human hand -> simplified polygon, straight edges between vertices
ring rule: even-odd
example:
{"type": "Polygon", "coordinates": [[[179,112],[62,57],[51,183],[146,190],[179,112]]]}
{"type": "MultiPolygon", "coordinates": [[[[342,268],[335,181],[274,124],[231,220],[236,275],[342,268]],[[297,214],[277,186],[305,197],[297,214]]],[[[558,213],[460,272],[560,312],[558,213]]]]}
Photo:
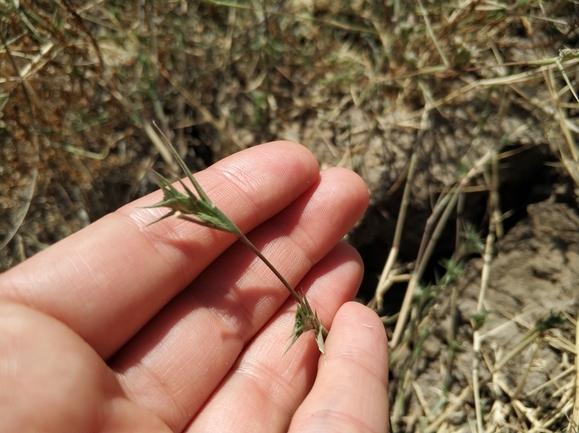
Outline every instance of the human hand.
{"type": "Polygon", "coordinates": [[[160,200],[160,191],[127,205],[0,276],[0,432],[169,432],[386,431],[388,415],[387,390],[387,342],[379,317],[362,305],[345,302],[355,296],[362,274],[362,264],[353,247],[338,243],[367,206],[367,189],[358,176],[344,169],[332,169],[319,173],[316,159],[304,148],[293,143],[275,142],[242,151],[195,175],[207,193],[297,289],[303,291],[329,331],[325,355],[320,355],[312,335],[303,335],[284,356],[293,325],[295,302],[269,269],[233,236],[173,218],[146,227],[165,210],[142,208],[160,200]]]}

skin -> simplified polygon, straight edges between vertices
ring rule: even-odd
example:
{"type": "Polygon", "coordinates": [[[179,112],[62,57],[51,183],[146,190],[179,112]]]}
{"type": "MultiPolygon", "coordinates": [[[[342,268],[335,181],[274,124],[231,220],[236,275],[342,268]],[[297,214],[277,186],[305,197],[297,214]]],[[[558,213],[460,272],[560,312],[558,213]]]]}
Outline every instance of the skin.
{"type": "Polygon", "coordinates": [[[142,208],[161,200],[159,191],[128,205],[0,275],[0,431],[37,432],[224,432],[228,431],[371,432],[387,431],[387,339],[379,318],[370,309],[349,301],[355,295],[364,270],[356,250],[339,241],[367,208],[368,190],[358,175],[343,169],[330,169],[320,173],[315,157],[299,144],[276,141],[240,152],[195,175],[213,202],[231,218],[298,291],[306,293],[312,306],[329,330],[325,356],[319,354],[312,332],[301,337],[284,356],[293,325],[295,303],[269,269],[233,236],[173,218],[147,226],[167,210],[142,208]]]}

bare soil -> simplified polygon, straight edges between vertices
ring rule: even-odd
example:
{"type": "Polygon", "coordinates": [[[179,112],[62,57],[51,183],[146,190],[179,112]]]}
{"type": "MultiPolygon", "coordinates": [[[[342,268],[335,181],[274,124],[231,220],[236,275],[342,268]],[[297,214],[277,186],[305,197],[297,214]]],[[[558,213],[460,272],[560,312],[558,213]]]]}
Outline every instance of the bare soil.
{"type": "MultiPolygon", "coordinates": [[[[461,397],[455,403],[462,410],[457,410],[430,431],[446,431],[452,425],[459,426],[474,418],[474,403],[471,395],[464,395],[462,391],[472,386],[474,358],[478,358],[481,393],[485,413],[489,414],[488,423],[505,426],[518,424],[512,420],[522,417],[529,426],[540,426],[547,431],[562,431],[568,426],[572,402],[575,341],[568,327],[556,329],[528,341],[528,345],[508,362],[505,367],[492,374],[493,368],[517,345],[526,339],[539,322],[553,314],[560,313],[566,317],[575,317],[579,301],[579,218],[575,210],[563,203],[546,201],[528,206],[528,215],[516,224],[496,246],[496,254],[490,267],[491,276],[484,298],[484,308],[488,315],[484,319],[484,324],[478,329],[482,343],[480,352],[473,351],[473,321],[481,291],[482,258],[472,259],[467,265],[464,274],[451,293],[446,292],[439,295],[428,316],[428,335],[423,341],[422,353],[414,371],[413,392],[407,403],[409,408],[402,431],[417,431],[432,424],[430,409],[439,405],[444,398],[443,388],[448,385],[450,394],[461,397]]],[[[412,356],[410,349],[396,365],[404,365],[404,359],[412,356]]]]}

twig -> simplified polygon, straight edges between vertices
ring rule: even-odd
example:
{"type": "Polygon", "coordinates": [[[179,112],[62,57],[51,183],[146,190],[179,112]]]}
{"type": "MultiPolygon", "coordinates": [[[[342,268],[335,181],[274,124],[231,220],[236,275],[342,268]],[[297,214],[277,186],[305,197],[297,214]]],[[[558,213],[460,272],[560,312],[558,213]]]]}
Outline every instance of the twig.
{"type": "Polygon", "coordinates": [[[392,269],[396,261],[400,246],[400,242],[407,210],[412,183],[415,171],[417,156],[417,152],[415,151],[410,159],[408,173],[405,187],[396,225],[392,246],[388,257],[380,277],[375,296],[379,310],[383,308],[383,298],[386,291],[390,284],[392,269]]]}
{"type": "MultiPolygon", "coordinates": [[[[437,206],[433,212],[435,214],[443,209],[444,210],[429,240],[422,256],[419,254],[417,261],[417,268],[413,273],[406,292],[400,312],[400,315],[395,328],[390,345],[391,350],[394,350],[399,343],[410,311],[410,306],[414,291],[422,277],[437,241],[441,234],[443,229],[451,214],[458,199],[458,196],[474,176],[478,174],[491,159],[496,149],[490,149],[484,156],[479,159],[469,171],[464,178],[455,185],[448,194],[437,206]]],[[[426,231],[423,237],[423,244],[427,234],[426,231]]]]}
{"type": "Polygon", "coordinates": [[[458,198],[457,192],[458,188],[449,194],[450,198],[426,248],[423,258],[417,266],[417,268],[412,274],[403,302],[400,312],[400,315],[395,328],[390,345],[391,350],[394,350],[399,343],[402,335],[403,329],[409,316],[411,302],[416,288],[426,268],[426,266],[443,229],[451,214],[458,198]]]}
{"type": "MultiPolygon", "coordinates": [[[[472,372],[473,386],[473,391],[475,407],[477,433],[483,433],[483,427],[482,410],[480,392],[480,376],[479,371],[481,356],[481,341],[480,328],[482,325],[484,310],[484,301],[490,278],[491,264],[494,255],[495,231],[497,225],[495,221],[497,214],[494,205],[493,195],[498,193],[498,184],[493,176],[491,179],[491,198],[490,202],[492,207],[489,225],[489,232],[487,236],[483,259],[483,267],[481,275],[481,284],[477,306],[476,313],[481,323],[477,323],[473,321],[474,332],[473,333],[473,368],[472,372]]],[[[496,165],[496,158],[493,154],[493,172],[496,165]]]]}

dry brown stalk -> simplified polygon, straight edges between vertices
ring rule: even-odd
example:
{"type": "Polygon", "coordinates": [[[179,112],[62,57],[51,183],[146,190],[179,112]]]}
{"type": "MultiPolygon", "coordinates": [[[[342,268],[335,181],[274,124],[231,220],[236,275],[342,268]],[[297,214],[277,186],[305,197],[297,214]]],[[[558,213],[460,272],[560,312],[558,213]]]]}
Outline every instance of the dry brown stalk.
{"type": "MultiPolygon", "coordinates": [[[[477,305],[476,314],[480,316],[485,313],[484,301],[490,278],[491,265],[494,254],[494,247],[496,235],[496,229],[503,226],[495,222],[498,215],[497,209],[498,195],[498,171],[496,153],[492,157],[493,162],[492,166],[493,172],[491,187],[491,201],[492,206],[489,224],[489,232],[487,236],[483,258],[484,262],[481,274],[481,286],[477,305]]],[[[481,433],[484,431],[483,424],[483,420],[480,385],[480,377],[481,345],[480,324],[473,323],[473,353],[474,351],[472,372],[473,388],[477,433],[481,433]]]]}
{"type": "Polygon", "coordinates": [[[383,299],[384,295],[392,283],[392,271],[393,267],[396,262],[401,240],[404,223],[406,216],[406,212],[409,201],[409,197],[410,193],[416,165],[417,155],[415,151],[412,156],[409,165],[405,188],[399,212],[394,236],[391,249],[383,270],[380,276],[379,282],[376,289],[375,297],[378,309],[383,309],[383,299]]]}
{"type": "Polygon", "coordinates": [[[429,238],[423,237],[423,242],[427,239],[426,246],[423,256],[419,256],[417,260],[416,269],[413,273],[405,295],[398,320],[392,337],[390,343],[391,350],[394,350],[400,342],[405,325],[408,318],[411,302],[415,290],[423,274],[427,264],[431,256],[437,241],[456,204],[459,195],[471,179],[482,171],[486,164],[488,164],[496,150],[492,149],[477,161],[461,181],[456,184],[442,201],[437,206],[433,212],[434,215],[442,211],[440,218],[432,234],[429,238]]]}

